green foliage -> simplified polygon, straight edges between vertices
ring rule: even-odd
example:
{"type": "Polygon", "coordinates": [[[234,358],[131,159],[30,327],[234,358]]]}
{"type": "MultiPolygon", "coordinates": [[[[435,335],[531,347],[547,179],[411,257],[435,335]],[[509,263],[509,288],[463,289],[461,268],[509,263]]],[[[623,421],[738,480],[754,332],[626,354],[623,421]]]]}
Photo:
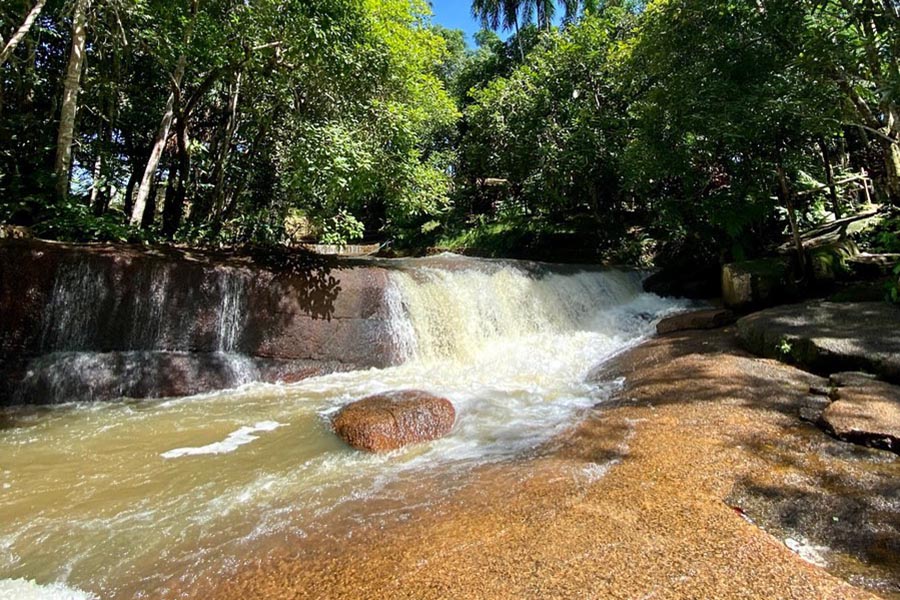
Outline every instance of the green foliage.
{"type": "Polygon", "coordinates": [[[335,215],[326,219],[322,227],[322,233],[319,239],[322,244],[344,245],[349,242],[357,240],[362,238],[364,233],[364,225],[351,214],[344,210],[339,210],[335,215]]]}
{"type": "Polygon", "coordinates": [[[44,238],[70,242],[86,242],[109,241],[125,242],[144,241],[148,236],[139,229],[132,228],[125,224],[121,214],[109,213],[99,216],[94,215],[89,207],[80,202],[70,201],[48,205],[37,199],[30,199],[23,201],[4,203],[0,208],[0,222],[17,222],[17,215],[25,214],[40,215],[32,229],[35,234],[44,238]]]}
{"type": "Polygon", "coordinates": [[[793,345],[790,340],[786,336],[779,341],[776,347],[776,351],[778,355],[785,359],[790,357],[792,353],[793,349],[793,345]]]}
{"type": "Polygon", "coordinates": [[[894,216],[880,221],[873,227],[869,230],[864,232],[862,241],[862,245],[869,251],[873,253],[900,253],[900,216],[894,216]]]}
{"type": "MultiPolygon", "coordinates": [[[[188,244],[222,245],[285,241],[284,218],[294,209],[303,209],[321,223],[333,220],[358,223],[372,234],[403,236],[440,216],[449,205],[449,165],[458,112],[445,87],[466,57],[462,33],[431,29],[426,0],[264,0],[140,1],[125,4],[94,1],[88,23],[87,66],[81,83],[71,201],[55,207],[50,169],[55,151],[54,120],[58,111],[57,97],[69,47],[69,16],[63,3],[50,3],[24,46],[0,71],[0,102],[0,194],[6,198],[30,197],[35,201],[5,212],[51,236],[70,236],[68,232],[83,225],[85,239],[135,237],[126,226],[131,199],[125,197],[142,176],[181,62],[186,68],[175,98],[173,128],[155,177],[144,229],[148,238],[163,236],[188,244]]],[[[0,9],[3,32],[18,22],[21,6],[0,9]]],[[[331,229],[329,235],[361,234],[356,227],[331,229]]]]}
{"type": "Polygon", "coordinates": [[[561,32],[548,32],[522,65],[506,77],[499,77],[481,89],[472,89],[471,94],[475,101],[466,111],[466,133],[462,140],[461,171],[466,178],[490,177],[508,180],[510,193],[505,205],[519,207],[524,215],[559,222],[590,218],[595,221],[594,236],[611,241],[622,235],[621,149],[627,133],[625,113],[620,97],[613,89],[612,61],[618,39],[625,35],[630,25],[626,13],[612,13],[605,16],[591,15],[561,32]]]}
{"type": "MultiPolygon", "coordinates": [[[[379,236],[411,249],[437,243],[489,253],[645,262],[656,251],[659,263],[692,265],[753,257],[786,240],[790,211],[802,230],[826,220],[832,208],[822,149],[840,178],[864,169],[874,180],[876,201],[900,205],[899,13],[895,3],[848,0],[612,0],[608,1],[478,0],[472,8],[486,26],[512,33],[506,41],[487,29],[476,36],[477,49],[466,48],[464,34],[432,24],[427,0],[204,0],[92,1],[88,19],[87,67],[81,78],[70,198],[60,202],[53,194],[60,93],[71,44],[71,3],[53,0],[0,73],[0,217],[61,239],[165,240],[216,246],[289,243],[285,220],[304,213],[322,239],[336,243],[379,236]],[[167,107],[172,106],[172,126],[153,177],[142,229],[129,228],[132,192],[140,183],[167,107]]],[[[15,30],[28,3],[17,0],[0,5],[0,33],[15,30]]],[[[870,235],[872,248],[898,251],[896,220],[870,235]]],[[[850,211],[856,199],[844,193],[839,200],[850,211]]]]}

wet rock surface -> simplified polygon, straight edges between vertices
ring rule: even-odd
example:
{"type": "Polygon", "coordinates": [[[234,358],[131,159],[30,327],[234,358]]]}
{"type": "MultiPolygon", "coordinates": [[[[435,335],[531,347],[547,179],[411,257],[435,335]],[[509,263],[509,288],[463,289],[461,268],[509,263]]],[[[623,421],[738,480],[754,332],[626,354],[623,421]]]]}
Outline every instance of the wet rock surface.
{"type": "MultiPolygon", "coordinates": [[[[388,273],[380,267],[298,253],[267,262],[245,256],[117,245],[73,245],[32,240],[3,240],[0,244],[0,374],[0,405],[16,402],[18,383],[28,374],[31,362],[53,354],[82,352],[92,355],[135,355],[140,352],[201,355],[230,354],[276,361],[316,361],[325,366],[336,363],[361,367],[386,366],[396,361],[386,332],[388,315],[383,299],[388,273]]],[[[140,395],[143,389],[196,390],[216,389],[229,377],[212,374],[196,385],[170,385],[179,371],[192,370],[163,362],[156,371],[159,379],[134,386],[128,392],[140,395]]],[[[153,377],[151,369],[142,370],[145,381],[153,377]]],[[[212,358],[198,358],[193,362],[218,362],[212,358]]],[[[109,372],[125,374],[120,365],[109,372]]],[[[87,389],[100,385],[84,380],[87,389]]],[[[104,372],[115,361],[105,360],[104,372]]],[[[99,387],[112,388],[114,381],[99,387]]]]}
{"type": "Polygon", "coordinates": [[[736,321],[736,316],[732,311],[725,309],[708,309],[678,314],[664,319],[657,325],[657,333],[662,335],[681,331],[714,329],[732,324],[736,321]]]}
{"type": "Polygon", "coordinates": [[[740,341],[745,348],[757,355],[793,363],[822,374],[859,370],[874,373],[887,380],[900,383],[900,307],[883,302],[861,302],[835,303],[818,301],[778,307],[752,314],[739,320],[737,325],[740,341]]]}
{"type": "Polygon", "coordinates": [[[739,349],[733,327],[711,332],[688,332],[655,339],[619,356],[593,374],[598,383],[625,378],[622,390],[534,457],[480,468],[462,490],[438,499],[431,488],[407,497],[402,519],[354,529],[353,537],[297,557],[295,547],[230,579],[205,597],[476,598],[718,598],[868,599],[899,596],[900,582],[900,500],[896,493],[900,461],[894,454],[839,442],[797,416],[811,389],[828,389],[827,380],[775,361],[757,359],[739,349]],[[828,571],[806,562],[822,558],[828,571]]]}
{"type": "Polygon", "coordinates": [[[449,400],[420,391],[408,390],[387,393],[368,397],[347,405],[332,418],[332,424],[337,435],[353,448],[370,452],[385,452],[401,448],[408,445],[430,441],[444,436],[450,432],[455,422],[455,409],[449,400]]]}
{"type": "Polygon", "coordinates": [[[138,352],[88,353],[69,352],[48,354],[28,362],[11,381],[0,381],[0,396],[5,395],[16,405],[41,405],[72,401],[108,401],[126,398],[160,398],[188,396],[232,388],[251,383],[295,383],[307,378],[339,371],[350,370],[350,366],[335,362],[264,359],[232,354],[214,353],[138,352]]]}

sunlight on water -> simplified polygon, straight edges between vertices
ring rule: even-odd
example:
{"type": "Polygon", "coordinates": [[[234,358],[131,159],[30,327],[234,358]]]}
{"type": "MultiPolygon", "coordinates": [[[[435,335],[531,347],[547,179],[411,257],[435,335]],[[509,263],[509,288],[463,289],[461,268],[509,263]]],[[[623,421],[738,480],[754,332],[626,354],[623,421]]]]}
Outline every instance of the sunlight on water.
{"type": "Polygon", "coordinates": [[[635,274],[586,272],[537,276],[511,266],[474,262],[466,268],[411,267],[393,272],[386,294],[395,345],[408,360],[399,367],[329,375],[290,385],[250,385],[234,391],[191,398],[111,404],[75,404],[47,409],[12,409],[0,415],[0,577],[0,590],[22,590],[14,597],[42,597],[38,584],[70,585],[70,597],[79,598],[75,588],[104,597],[161,596],[170,582],[189,583],[193,578],[214,576],[243,557],[248,543],[269,536],[304,536],[340,504],[377,497],[387,483],[446,469],[458,469],[527,452],[569,426],[578,411],[602,401],[608,391],[583,382],[592,367],[650,333],[656,318],[680,304],[641,293],[639,277],[635,274]],[[452,434],[443,440],[382,456],[369,456],[346,448],[330,431],[329,417],[344,404],[372,393],[411,387],[451,398],[459,414],[452,434]]]}

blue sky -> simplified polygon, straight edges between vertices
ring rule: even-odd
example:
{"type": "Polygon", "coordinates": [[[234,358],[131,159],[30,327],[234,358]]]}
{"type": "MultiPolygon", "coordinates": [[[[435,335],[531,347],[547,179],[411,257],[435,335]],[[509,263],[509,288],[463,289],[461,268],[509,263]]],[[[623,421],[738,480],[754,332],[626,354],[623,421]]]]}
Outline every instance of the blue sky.
{"type": "Polygon", "coordinates": [[[468,35],[468,40],[470,45],[474,44],[472,35],[480,29],[480,25],[477,20],[472,17],[471,12],[471,4],[470,0],[431,0],[432,7],[434,13],[433,22],[444,26],[451,29],[463,29],[468,35]]]}

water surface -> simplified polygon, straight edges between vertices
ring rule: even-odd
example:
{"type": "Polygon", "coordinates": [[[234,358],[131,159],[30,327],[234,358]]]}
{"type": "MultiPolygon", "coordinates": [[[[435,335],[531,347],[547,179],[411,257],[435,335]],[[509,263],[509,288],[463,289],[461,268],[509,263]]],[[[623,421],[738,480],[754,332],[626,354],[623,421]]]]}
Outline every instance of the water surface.
{"type": "MultiPolygon", "coordinates": [[[[398,482],[432,478],[438,483],[483,463],[522,456],[571,425],[580,412],[604,400],[610,388],[585,383],[585,376],[597,364],[651,333],[657,318],[680,304],[641,293],[639,274],[595,271],[539,272],[510,263],[448,259],[447,264],[413,263],[392,271],[384,299],[389,308],[393,343],[405,361],[398,367],[328,375],[289,385],[248,385],[236,390],[190,398],[96,404],[73,402],[59,407],[10,409],[0,414],[0,578],[0,591],[16,589],[16,597],[58,597],[61,588],[103,598],[172,596],[196,583],[223,576],[253,557],[266,539],[281,538],[300,544],[313,532],[329,527],[331,516],[341,507],[365,518],[366,506],[384,495],[396,493],[398,482]],[[330,432],[329,417],[343,405],[373,393],[414,387],[451,398],[459,414],[452,433],[442,440],[377,457],[348,449],[330,432]]],[[[225,337],[233,336],[234,319],[224,319],[225,337]]]]}

